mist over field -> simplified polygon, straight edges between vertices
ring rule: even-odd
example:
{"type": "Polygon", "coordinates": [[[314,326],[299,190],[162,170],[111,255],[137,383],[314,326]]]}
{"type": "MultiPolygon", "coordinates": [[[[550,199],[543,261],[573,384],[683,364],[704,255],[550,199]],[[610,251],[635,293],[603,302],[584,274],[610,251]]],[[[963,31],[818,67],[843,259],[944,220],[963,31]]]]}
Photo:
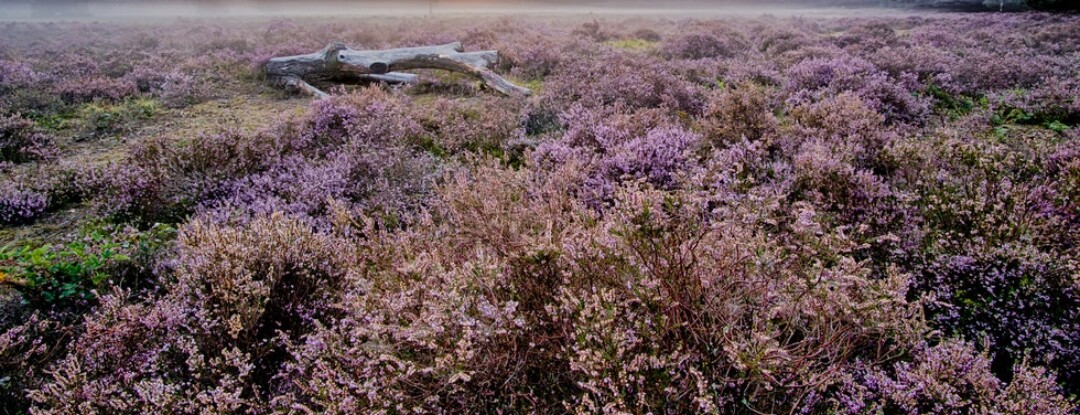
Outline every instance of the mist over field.
{"type": "Polygon", "coordinates": [[[884,7],[878,2],[833,2],[818,4],[791,2],[673,2],[601,1],[583,2],[510,0],[506,1],[395,1],[259,2],[255,1],[217,2],[166,1],[86,2],[51,2],[47,4],[13,3],[0,11],[0,19],[117,19],[145,17],[167,18],[171,17],[208,18],[294,16],[412,16],[435,15],[445,16],[462,15],[543,15],[566,16],[590,14],[609,15],[709,16],[717,17],[756,16],[767,14],[779,16],[841,16],[913,13],[909,7],[884,7]]]}
{"type": "Polygon", "coordinates": [[[0,4],[0,414],[442,414],[493,413],[592,414],[950,414],[1080,415],[1080,18],[1073,2],[1050,0],[914,0],[781,2],[507,1],[40,1],[0,4]]]}
{"type": "Polygon", "coordinates": [[[693,16],[750,16],[766,14],[782,16],[800,15],[816,17],[854,15],[888,14],[936,11],[1018,11],[1029,9],[1062,10],[1076,10],[1080,5],[1070,0],[769,0],[758,1],[738,0],[681,0],[660,2],[636,0],[592,0],[576,1],[554,0],[440,0],[423,1],[355,0],[296,1],[280,0],[10,0],[0,11],[0,19],[118,19],[140,17],[253,17],[262,16],[389,15],[394,16],[440,14],[521,14],[542,15],[603,14],[693,16]]]}

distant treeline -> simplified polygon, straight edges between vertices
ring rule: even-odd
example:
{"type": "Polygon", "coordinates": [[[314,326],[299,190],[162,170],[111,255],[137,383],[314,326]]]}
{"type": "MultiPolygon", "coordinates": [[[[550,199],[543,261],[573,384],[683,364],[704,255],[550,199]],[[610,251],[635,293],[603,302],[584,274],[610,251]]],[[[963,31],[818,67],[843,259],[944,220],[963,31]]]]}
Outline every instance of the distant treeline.
{"type": "Polygon", "coordinates": [[[1027,10],[1063,11],[1080,10],[1080,1],[1076,0],[889,0],[888,3],[899,4],[921,7],[934,7],[973,10],[1003,10],[1008,11],[1027,10]]]}

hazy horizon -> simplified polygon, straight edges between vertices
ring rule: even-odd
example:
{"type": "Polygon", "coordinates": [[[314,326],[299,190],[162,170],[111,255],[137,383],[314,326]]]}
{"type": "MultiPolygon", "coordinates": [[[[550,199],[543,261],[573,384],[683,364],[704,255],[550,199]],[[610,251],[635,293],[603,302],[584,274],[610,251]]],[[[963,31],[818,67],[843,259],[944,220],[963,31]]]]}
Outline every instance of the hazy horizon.
{"type": "Polygon", "coordinates": [[[739,1],[711,2],[679,1],[657,5],[642,1],[604,1],[584,2],[511,0],[507,1],[422,1],[402,2],[380,1],[334,1],[306,2],[241,0],[237,1],[202,3],[183,1],[111,2],[107,1],[89,2],[74,6],[67,4],[50,4],[47,13],[42,14],[42,7],[26,1],[11,3],[0,10],[0,20],[106,20],[138,17],[159,18],[309,17],[324,16],[356,17],[397,16],[514,15],[637,15],[664,17],[752,17],[764,15],[825,17],[884,15],[901,15],[926,12],[880,6],[873,2],[858,4],[842,1],[842,5],[812,4],[798,4],[780,1],[767,3],[739,1]]]}

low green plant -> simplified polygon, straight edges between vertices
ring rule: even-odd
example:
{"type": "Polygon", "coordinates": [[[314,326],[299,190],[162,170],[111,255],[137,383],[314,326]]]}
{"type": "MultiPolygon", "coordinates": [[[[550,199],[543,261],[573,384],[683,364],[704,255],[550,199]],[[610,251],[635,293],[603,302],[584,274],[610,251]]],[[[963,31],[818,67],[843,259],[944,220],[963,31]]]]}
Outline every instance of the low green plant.
{"type": "Polygon", "coordinates": [[[937,112],[946,115],[952,120],[971,113],[974,109],[988,106],[988,101],[986,97],[982,96],[954,95],[934,84],[927,84],[927,93],[935,99],[934,107],[937,112]]]}
{"type": "Polygon", "coordinates": [[[118,252],[120,246],[114,242],[105,241],[99,244],[90,244],[83,242],[74,242],[59,246],[50,245],[13,247],[7,246],[0,248],[0,267],[6,278],[31,288],[32,292],[47,304],[70,299],[92,299],[94,289],[100,286],[109,278],[108,267],[118,262],[129,261],[129,257],[118,252]]]}
{"type": "Polygon", "coordinates": [[[134,99],[118,104],[112,104],[96,102],[83,105],[78,111],[78,117],[83,130],[89,135],[104,135],[127,131],[133,128],[138,121],[152,118],[160,109],[160,105],[155,100],[149,99],[134,99]]]}
{"type": "Polygon", "coordinates": [[[124,275],[123,269],[144,263],[176,236],[176,230],[170,226],[158,224],[145,231],[118,230],[113,226],[92,226],[85,230],[82,238],[65,244],[21,245],[8,245],[0,248],[0,279],[29,288],[30,296],[47,304],[52,304],[74,300],[91,300],[95,298],[94,291],[124,275]]]}
{"type": "Polygon", "coordinates": [[[636,38],[630,39],[623,39],[604,42],[617,49],[632,51],[643,52],[651,51],[656,49],[659,42],[655,42],[636,38]]]}
{"type": "Polygon", "coordinates": [[[70,111],[61,111],[63,112],[37,114],[30,117],[35,123],[40,128],[47,131],[60,131],[71,127],[73,120],[77,118],[77,114],[70,111]]]}

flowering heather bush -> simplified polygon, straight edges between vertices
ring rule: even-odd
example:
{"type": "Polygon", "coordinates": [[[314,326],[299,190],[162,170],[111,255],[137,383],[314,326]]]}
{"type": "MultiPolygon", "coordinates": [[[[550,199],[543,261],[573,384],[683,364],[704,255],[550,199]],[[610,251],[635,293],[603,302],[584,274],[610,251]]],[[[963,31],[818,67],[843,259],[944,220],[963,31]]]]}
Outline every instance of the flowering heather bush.
{"type": "Polygon", "coordinates": [[[460,153],[464,151],[498,153],[502,151],[503,144],[509,141],[517,127],[518,111],[512,106],[489,108],[461,101],[442,98],[437,98],[433,101],[425,104],[417,111],[408,113],[408,117],[416,121],[423,127],[422,140],[419,144],[437,155],[441,153],[460,153]]]}
{"type": "Polygon", "coordinates": [[[877,230],[879,235],[906,224],[895,221],[903,221],[904,197],[891,189],[888,184],[868,170],[859,169],[838,158],[834,148],[810,144],[794,157],[793,183],[790,197],[800,200],[806,200],[827,211],[834,213],[839,223],[854,226],[866,227],[877,230]]]}
{"type": "Polygon", "coordinates": [[[58,364],[50,382],[30,395],[42,413],[62,413],[74,410],[117,412],[147,412],[196,413],[211,408],[218,411],[241,411],[256,407],[273,389],[272,379],[286,355],[283,346],[296,340],[328,317],[321,313],[342,280],[345,270],[341,262],[351,257],[329,238],[314,235],[305,225],[276,216],[257,219],[243,229],[224,228],[196,222],[185,228],[180,237],[175,278],[164,297],[128,304],[125,292],[115,292],[101,299],[102,304],[87,320],[84,332],[58,364]]]}
{"type": "Polygon", "coordinates": [[[135,84],[129,80],[95,77],[93,78],[75,79],[61,83],[58,87],[59,94],[68,104],[78,104],[97,101],[117,102],[136,93],[137,89],[135,84]]]}
{"type": "Polygon", "coordinates": [[[0,406],[4,410],[12,412],[28,407],[31,403],[24,391],[40,386],[47,375],[42,363],[50,360],[50,354],[63,353],[66,345],[62,338],[71,331],[60,321],[52,320],[40,313],[30,315],[14,315],[10,317],[21,321],[2,321],[0,327],[3,331],[0,335],[0,369],[5,375],[0,385],[0,396],[3,400],[0,406]]]}
{"type": "Polygon", "coordinates": [[[240,219],[256,214],[265,214],[284,211],[309,221],[312,225],[326,226],[332,201],[346,204],[349,209],[384,213],[389,218],[400,219],[401,215],[414,211],[430,185],[429,177],[433,170],[429,156],[412,151],[408,144],[423,133],[414,121],[404,118],[395,98],[377,89],[371,89],[358,94],[314,103],[311,113],[302,123],[294,137],[285,136],[275,151],[281,157],[262,168],[249,170],[247,174],[221,183],[220,194],[210,198],[200,197],[202,209],[228,217],[239,211],[240,219]]]}
{"type": "Polygon", "coordinates": [[[553,73],[564,58],[562,54],[557,48],[561,45],[553,44],[551,40],[542,39],[536,42],[528,42],[524,44],[510,44],[500,43],[500,54],[500,65],[515,76],[527,79],[542,79],[553,73]]]}
{"type": "Polygon", "coordinates": [[[350,203],[353,208],[384,211],[393,217],[414,209],[417,201],[425,192],[427,177],[433,170],[427,156],[413,153],[408,145],[421,135],[421,126],[403,116],[394,96],[377,89],[368,89],[361,93],[313,103],[309,114],[299,120],[280,120],[253,135],[233,131],[199,135],[180,142],[164,137],[147,141],[136,146],[127,163],[110,167],[102,186],[109,197],[101,199],[104,213],[141,222],[176,220],[192,213],[206,213],[223,220],[247,220],[254,215],[286,211],[325,226],[330,199],[350,203]]]}
{"type": "Polygon", "coordinates": [[[21,224],[32,220],[45,212],[49,205],[48,196],[11,180],[0,181],[0,222],[7,224],[21,224]]]}
{"type": "Polygon", "coordinates": [[[587,107],[622,105],[635,108],[662,107],[688,114],[700,114],[703,108],[700,87],[676,76],[659,59],[641,55],[600,50],[593,59],[573,61],[559,66],[555,72],[546,79],[541,99],[553,106],[566,106],[577,102],[587,107]],[[582,85],[581,74],[590,74],[587,84],[582,85]]]}
{"type": "Polygon", "coordinates": [[[54,156],[57,151],[50,138],[36,129],[33,122],[17,115],[5,116],[0,115],[0,160],[11,162],[19,162],[38,159],[46,159],[54,156]]]}
{"type": "Polygon", "coordinates": [[[36,73],[28,64],[8,60],[4,60],[0,62],[0,83],[5,89],[9,91],[16,88],[29,86],[36,82],[40,82],[42,77],[39,73],[36,73]]]}
{"type": "Polygon", "coordinates": [[[624,181],[642,180],[659,188],[669,190],[677,188],[679,183],[681,174],[694,167],[693,152],[700,143],[700,137],[679,128],[668,127],[650,129],[642,136],[620,143],[609,143],[610,147],[602,148],[603,155],[596,161],[596,170],[591,177],[587,178],[584,185],[602,201],[609,200],[620,183],[624,181]]]}
{"type": "Polygon", "coordinates": [[[663,111],[617,108],[612,111],[597,111],[575,106],[562,115],[567,126],[565,133],[561,139],[542,143],[534,154],[543,165],[548,166],[572,163],[580,165],[582,183],[585,188],[583,196],[592,204],[609,202],[616,187],[623,181],[643,180],[655,186],[670,190],[677,187],[681,175],[693,169],[696,163],[694,153],[701,144],[701,137],[675,125],[674,119],[663,111]]]}
{"type": "Polygon", "coordinates": [[[914,95],[917,89],[913,77],[901,75],[898,79],[894,79],[864,60],[848,58],[830,59],[815,58],[803,61],[789,68],[787,72],[789,80],[784,89],[790,96],[786,102],[792,106],[809,103],[844,92],[851,92],[863,99],[867,106],[885,116],[889,120],[895,122],[921,122],[926,115],[928,104],[922,99],[914,95]]]}
{"type": "Polygon", "coordinates": [[[780,124],[774,114],[776,107],[768,89],[752,83],[746,83],[726,89],[715,95],[710,100],[703,117],[702,125],[710,139],[720,144],[744,139],[754,141],[770,138],[777,133],[780,124]]]}
{"type": "Polygon", "coordinates": [[[859,414],[878,412],[918,414],[925,413],[962,413],[1069,414],[1076,408],[1061,397],[1051,377],[1043,370],[1018,363],[1014,381],[1006,386],[990,372],[990,359],[984,354],[979,354],[967,343],[950,341],[918,351],[914,363],[898,363],[891,370],[863,369],[845,384],[838,400],[838,413],[859,414]]]}
{"type": "MultiPolygon", "coordinates": [[[[576,406],[591,413],[611,404],[613,410],[661,406],[664,401],[686,406],[672,411],[717,411],[734,403],[734,396],[743,396],[743,405],[761,411],[784,411],[817,406],[813,385],[835,383],[834,371],[842,372],[848,358],[865,353],[867,359],[882,359],[907,336],[917,336],[921,323],[909,314],[918,308],[901,300],[905,282],[899,276],[873,281],[851,258],[840,258],[831,267],[803,266],[780,247],[736,223],[720,222],[706,229],[694,204],[675,200],[656,192],[622,194],[615,207],[617,214],[600,225],[597,241],[567,254],[577,262],[571,268],[588,289],[563,294],[563,314],[576,325],[570,359],[571,369],[585,379],[576,406]],[[854,304],[875,304],[858,324],[844,318],[854,304]],[[732,259],[758,256],[746,264],[732,259]],[[834,340],[838,348],[821,349],[834,340]],[[672,400],[676,395],[693,398],[672,400]],[[741,244],[724,242],[739,239],[741,244]]],[[[839,234],[827,238],[817,255],[851,244],[839,234]]],[[[797,232],[811,234],[816,225],[813,213],[809,211],[797,232]]]]}
{"type": "Polygon", "coordinates": [[[0,221],[4,255],[0,307],[0,408],[9,413],[57,414],[78,413],[503,413],[1076,414],[1080,385],[1080,249],[1080,132],[1075,68],[1080,67],[1080,17],[1045,13],[659,21],[655,19],[440,19],[215,21],[147,26],[106,23],[5,23],[0,42],[0,221]],[[308,53],[333,40],[371,49],[464,41],[468,50],[496,49],[503,58],[494,70],[534,90],[530,98],[503,97],[441,71],[423,71],[420,85],[336,88],[329,98],[290,97],[265,85],[258,66],[274,56],[308,53]],[[57,266],[53,284],[29,285],[21,276],[50,266],[20,246],[78,246],[86,241],[70,228],[88,223],[136,236],[110,238],[131,261],[101,261],[112,241],[84,251],[79,267],[57,266]],[[73,286],[85,300],[77,305],[36,300],[57,287],[73,286]],[[86,125],[112,139],[84,142],[86,125]]]}
{"type": "Polygon", "coordinates": [[[174,71],[166,73],[161,82],[157,88],[150,87],[166,104],[175,107],[182,107],[204,101],[204,99],[212,95],[210,88],[207,84],[201,83],[198,79],[187,74],[187,73],[174,71]]]}
{"type": "Polygon", "coordinates": [[[933,293],[939,299],[928,310],[940,326],[968,338],[984,341],[995,353],[993,360],[996,372],[1013,376],[1012,368],[1027,357],[1027,361],[1061,368],[1061,380],[1073,386],[1080,377],[1080,361],[1080,329],[1077,325],[1080,296],[1073,277],[1055,261],[1032,248],[1003,246],[997,249],[965,255],[941,255],[928,264],[917,289],[933,293]]]}
{"type": "Polygon", "coordinates": [[[890,130],[886,123],[886,118],[870,108],[855,95],[850,93],[841,93],[818,102],[792,108],[789,114],[796,124],[784,133],[799,135],[800,140],[786,140],[790,142],[819,144],[826,147],[835,155],[846,159],[845,161],[860,168],[882,170],[884,151],[896,138],[898,132],[890,130]]]}
{"type": "Polygon", "coordinates": [[[39,90],[41,86],[50,84],[48,76],[34,71],[28,64],[14,61],[0,60],[0,114],[10,115],[16,113],[33,113],[52,110],[61,104],[59,98],[48,92],[39,90]]]}
{"type": "Polygon", "coordinates": [[[855,25],[845,31],[834,39],[834,43],[838,46],[850,50],[856,50],[860,52],[864,52],[897,46],[897,38],[896,31],[889,24],[882,22],[867,22],[869,23],[855,25]]]}
{"type": "Polygon", "coordinates": [[[326,160],[317,162],[296,158],[283,159],[281,165],[237,180],[224,183],[222,190],[225,196],[204,204],[204,211],[217,217],[245,221],[253,215],[284,212],[320,227],[328,226],[327,217],[334,202],[347,203],[350,209],[384,213],[387,219],[398,220],[404,215],[415,211],[420,198],[429,191],[430,162],[427,158],[404,155],[402,149],[373,149],[351,148],[339,153],[328,155],[326,160]]]}
{"type": "Polygon", "coordinates": [[[674,58],[685,59],[694,59],[723,58],[730,57],[741,50],[745,46],[738,44],[737,40],[719,38],[711,34],[705,33],[692,33],[678,38],[670,39],[664,44],[662,49],[665,53],[674,58]]]}

